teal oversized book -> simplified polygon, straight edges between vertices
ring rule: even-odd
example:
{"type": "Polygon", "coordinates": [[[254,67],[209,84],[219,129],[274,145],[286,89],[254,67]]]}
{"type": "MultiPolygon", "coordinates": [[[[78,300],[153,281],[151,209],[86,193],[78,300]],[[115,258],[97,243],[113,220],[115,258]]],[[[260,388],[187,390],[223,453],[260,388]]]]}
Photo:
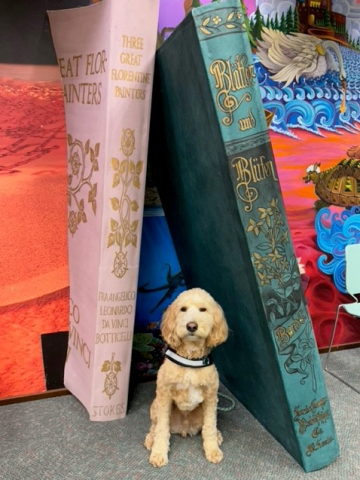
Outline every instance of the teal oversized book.
{"type": "Polygon", "coordinates": [[[232,333],[226,343],[213,353],[223,383],[307,472],[323,468],[339,456],[339,449],[330,405],[310,318],[301,285],[301,279],[291,239],[259,88],[245,24],[244,12],[238,0],[216,2],[192,10],[158,50],[156,56],[149,154],[149,158],[187,288],[200,287],[208,291],[223,307],[232,333]]]}

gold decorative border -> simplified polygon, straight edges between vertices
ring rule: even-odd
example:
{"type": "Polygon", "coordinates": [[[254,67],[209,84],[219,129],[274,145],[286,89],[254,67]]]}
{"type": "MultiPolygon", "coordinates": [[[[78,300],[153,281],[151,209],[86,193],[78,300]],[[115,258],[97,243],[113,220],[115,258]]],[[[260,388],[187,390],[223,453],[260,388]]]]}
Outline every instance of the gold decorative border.
{"type": "Polygon", "coordinates": [[[212,35],[218,33],[222,30],[226,31],[226,29],[230,30],[235,29],[240,29],[245,32],[246,28],[245,21],[245,16],[239,11],[231,11],[227,16],[225,20],[218,15],[212,16],[207,16],[204,18],[199,26],[200,31],[205,35],[212,35]]]}
{"type": "Polygon", "coordinates": [[[128,128],[123,131],[121,138],[121,145],[120,149],[126,158],[121,161],[113,157],[111,160],[111,167],[114,172],[113,179],[112,188],[120,189],[120,195],[115,197],[110,198],[112,210],[117,213],[117,218],[110,218],[110,232],[108,236],[107,249],[115,245],[119,248],[115,254],[112,273],[117,277],[122,278],[126,273],[127,269],[127,247],[132,246],[137,249],[139,221],[138,219],[132,220],[132,213],[138,211],[140,207],[136,200],[132,200],[129,196],[128,191],[131,186],[139,189],[141,185],[140,176],[143,170],[144,161],[133,162],[130,158],[135,149],[135,136],[133,130],[128,128]]]}
{"type": "Polygon", "coordinates": [[[88,191],[87,202],[91,204],[92,210],[95,216],[97,205],[96,199],[97,193],[97,183],[92,182],[93,173],[99,171],[98,157],[100,150],[100,143],[96,143],[94,149],[90,145],[90,140],[87,140],[84,146],[83,142],[77,139],[73,140],[72,134],[67,134],[68,152],[68,190],[67,194],[68,204],[68,230],[72,236],[74,236],[81,222],[87,223],[87,216],[85,210],[85,192],[88,191]],[[87,167],[90,163],[90,170],[88,171],[87,167]]]}

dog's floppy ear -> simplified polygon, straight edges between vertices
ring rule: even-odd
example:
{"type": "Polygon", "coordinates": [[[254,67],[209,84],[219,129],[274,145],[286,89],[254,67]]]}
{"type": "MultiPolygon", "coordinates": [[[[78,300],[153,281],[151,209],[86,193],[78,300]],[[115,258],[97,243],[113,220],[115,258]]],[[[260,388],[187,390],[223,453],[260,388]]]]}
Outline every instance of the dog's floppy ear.
{"type": "Polygon", "coordinates": [[[174,349],[178,348],[180,345],[180,340],[177,335],[175,329],[176,331],[176,315],[177,309],[176,302],[174,302],[168,306],[164,313],[162,317],[161,326],[160,328],[163,339],[168,346],[174,349]]]}
{"type": "Polygon", "coordinates": [[[224,313],[221,307],[218,303],[214,302],[215,303],[214,308],[214,324],[212,329],[209,335],[206,340],[206,347],[212,348],[217,346],[226,341],[228,334],[228,326],[225,318],[224,313]]]}

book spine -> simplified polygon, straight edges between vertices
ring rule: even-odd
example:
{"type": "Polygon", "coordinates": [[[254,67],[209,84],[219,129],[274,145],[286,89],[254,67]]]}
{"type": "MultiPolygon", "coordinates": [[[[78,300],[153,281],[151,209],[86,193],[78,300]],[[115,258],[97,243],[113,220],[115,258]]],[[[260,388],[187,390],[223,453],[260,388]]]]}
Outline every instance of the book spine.
{"type": "Polygon", "coordinates": [[[289,232],[275,163],[268,133],[265,115],[253,64],[253,58],[246,29],[244,12],[239,1],[231,0],[223,3],[212,4],[193,10],[192,14],[220,130],[228,162],[228,169],[237,203],[238,213],[242,223],[262,304],[262,309],[270,332],[282,379],[294,430],[298,443],[304,469],[308,471],[323,467],[339,454],[333,420],[311,322],[301,287],[301,279],[289,232]]]}
{"type": "Polygon", "coordinates": [[[53,13],[52,31],[63,81],[68,144],[68,188],[69,210],[68,214],[70,285],[70,318],[69,349],[65,372],[65,386],[83,402],[89,412],[91,421],[104,421],[122,418],[126,416],[134,324],[145,186],[149,123],[158,14],[158,0],[147,1],[104,0],[98,4],[83,8],[53,13]],[[81,89],[86,89],[83,95],[75,94],[81,89]]]}
{"type": "Polygon", "coordinates": [[[106,206],[103,212],[100,267],[99,272],[97,323],[96,329],[93,390],[91,419],[99,420],[120,418],[126,415],[127,405],[139,267],[140,247],[144,202],[148,140],[153,73],[157,34],[158,0],[147,2],[140,0],[131,1],[112,1],[111,18],[116,19],[117,25],[112,31],[111,48],[109,58],[109,73],[106,164],[104,199],[106,206]]]}
{"type": "Polygon", "coordinates": [[[105,128],[107,89],[106,56],[110,46],[108,34],[104,28],[93,35],[93,31],[85,26],[101,24],[106,26],[110,21],[109,10],[104,3],[90,7],[48,12],[53,40],[63,88],[67,139],[67,156],[68,250],[70,293],[69,306],[69,332],[68,349],[64,377],[64,384],[84,405],[91,412],[91,385],[93,380],[97,297],[97,281],[100,258],[100,239],[103,201],[106,132],[105,128]],[[94,69],[92,62],[93,58],[98,58],[98,68],[94,69]]]}

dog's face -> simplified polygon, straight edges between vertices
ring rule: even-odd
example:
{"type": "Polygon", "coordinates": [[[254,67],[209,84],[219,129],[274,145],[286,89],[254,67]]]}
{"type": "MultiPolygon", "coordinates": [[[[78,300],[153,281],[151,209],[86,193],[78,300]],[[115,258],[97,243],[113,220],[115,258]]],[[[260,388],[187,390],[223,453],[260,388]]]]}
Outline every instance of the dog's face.
{"type": "Polygon", "coordinates": [[[161,329],[162,335],[165,341],[170,347],[174,349],[178,348],[180,344],[185,344],[189,342],[200,342],[205,344],[205,346],[211,348],[224,342],[228,335],[228,329],[223,311],[216,301],[205,291],[199,288],[195,288],[182,292],[168,308],[165,312],[162,320],[161,329]]]}

